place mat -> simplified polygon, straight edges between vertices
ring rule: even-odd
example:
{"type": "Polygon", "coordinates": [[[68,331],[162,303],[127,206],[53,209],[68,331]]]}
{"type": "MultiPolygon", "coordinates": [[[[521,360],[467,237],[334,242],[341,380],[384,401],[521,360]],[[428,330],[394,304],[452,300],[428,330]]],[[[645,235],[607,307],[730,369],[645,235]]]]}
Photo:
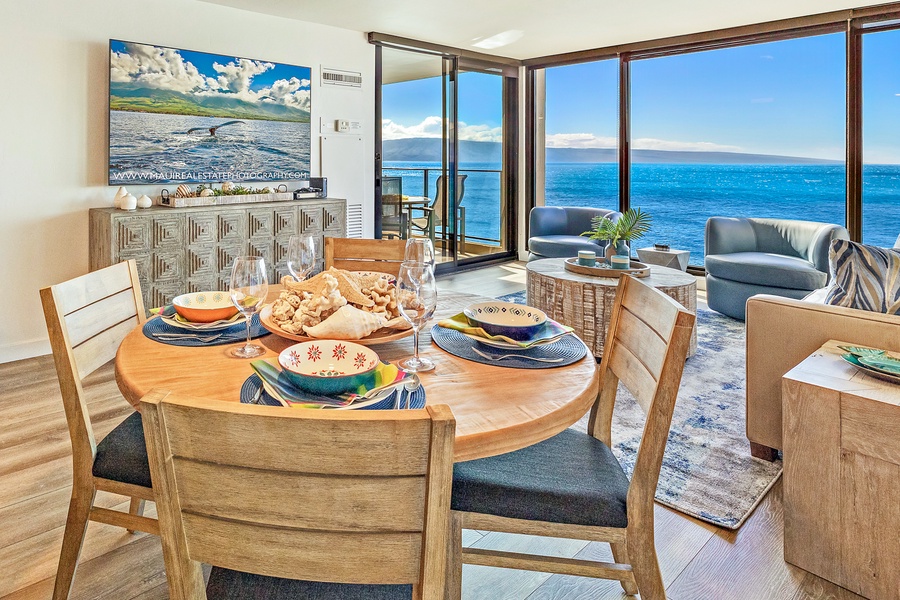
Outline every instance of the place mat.
{"type": "Polygon", "coordinates": [[[585,344],[574,334],[566,335],[557,341],[523,350],[503,350],[490,347],[477,342],[458,331],[435,325],[431,331],[431,339],[438,347],[455,356],[471,361],[494,366],[527,369],[539,369],[552,368],[570,365],[583,358],[587,352],[585,344]],[[474,351],[476,347],[481,352],[490,356],[509,356],[501,360],[492,360],[484,358],[474,351]],[[528,358],[563,359],[559,362],[542,362],[528,358]]]}
{"type": "MultiPolygon", "coordinates": [[[[260,391],[262,382],[258,375],[253,374],[243,384],[240,391],[240,402],[247,404],[257,404],[271,406],[283,406],[280,402],[272,397],[264,390],[260,391]],[[252,402],[255,397],[259,394],[259,402],[252,402]]],[[[358,410],[376,410],[393,409],[396,397],[400,390],[396,390],[382,400],[362,408],[358,410]]],[[[425,388],[420,385],[418,389],[413,392],[410,398],[410,409],[419,409],[425,407],[425,388]]],[[[354,410],[348,407],[340,409],[329,408],[324,410],[354,410]]]]}
{"type": "MultiPolygon", "coordinates": [[[[224,330],[203,332],[204,331],[191,332],[172,326],[157,317],[149,320],[145,323],[142,329],[145,336],[154,341],[171,345],[180,346],[196,347],[222,345],[246,341],[246,323],[242,321],[224,330]],[[184,335],[195,335],[200,338],[209,338],[219,336],[207,341],[191,338],[175,339],[167,339],[154,337],[153,333],[162,333],[184,335]]],[[[261,326],[258,314],[254,314],[251,323],[251,337],[255,339],[271,333],[261,326]]]]}

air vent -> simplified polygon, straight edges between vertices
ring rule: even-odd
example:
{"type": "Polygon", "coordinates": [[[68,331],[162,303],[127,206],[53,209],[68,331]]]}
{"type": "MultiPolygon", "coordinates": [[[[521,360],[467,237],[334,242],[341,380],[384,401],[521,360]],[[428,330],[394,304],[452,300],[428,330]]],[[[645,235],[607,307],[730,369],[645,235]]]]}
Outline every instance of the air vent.
{"type": "Polygon", "coordinates": [[[361,204],[355,204],[351,205],[347,205],[347,237],[352,238],[363,238],[363,223],[362,210],[363,208],[361,204]]]}
{"type": "Polygon", "coordinates": [[[358,88],[362,88],[362,77],[360,72],[351,72],[321,67],[321,81],[323,85],[331,85],[358,88]]]}

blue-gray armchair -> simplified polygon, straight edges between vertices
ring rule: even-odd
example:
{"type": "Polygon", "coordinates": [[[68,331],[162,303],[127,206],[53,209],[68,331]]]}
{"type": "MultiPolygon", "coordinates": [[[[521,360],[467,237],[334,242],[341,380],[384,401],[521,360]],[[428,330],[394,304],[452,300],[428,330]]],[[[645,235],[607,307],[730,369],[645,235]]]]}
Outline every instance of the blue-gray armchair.
{"type": "Polygon", "coordinates": [[[599,256],[605,251],[606,241],[596,241],[579,235],[594,228],[591,222],[594,217],[604,216],[616,222],[621,216],[620,212],[596,208],[572,207],[534,207],[530,213],[529,220],[528,261],[546,258],[575,257],[579,250],[594,250],[599,256]]]}
{"type": "Polygon", "coordinates": [[[705,261],[708,305],[711,309],[744,321],[746,301],[751,296],[762,293],[797,299],[801,299],[812,291],[826,286],[829,278],[828,253],[833,239],[849,239],[847,230],[839,225],[804,221],[772,219],[712,217],[706,222],[705,261]]]}

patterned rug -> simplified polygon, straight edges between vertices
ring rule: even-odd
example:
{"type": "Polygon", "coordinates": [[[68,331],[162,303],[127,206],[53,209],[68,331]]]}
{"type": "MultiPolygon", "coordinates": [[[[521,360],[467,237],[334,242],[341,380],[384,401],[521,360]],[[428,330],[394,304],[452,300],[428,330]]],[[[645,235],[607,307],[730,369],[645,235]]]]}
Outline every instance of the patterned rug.
{"type": "MultiPolygon", "coordinates": [[[[698,301],[698,349],[696,354],[687,360],[675,409],[656,494],[657,501],[679,511],[724,528],[737,530],[781,474],[782,461],[771,463],[751,457],[745,433],[745,352],[743,323],[710,310],[698,301]]],[[[630,474],[642,432],[644,415],[632,396],[620,387],[613,423],[614,452],[625,470],[630,474]]],[[[524,303],[526,295],[524,291],[498,298],[506,301],[524,303]]],[[[586,417],[572,427],[586,431],[586,417]]]]}

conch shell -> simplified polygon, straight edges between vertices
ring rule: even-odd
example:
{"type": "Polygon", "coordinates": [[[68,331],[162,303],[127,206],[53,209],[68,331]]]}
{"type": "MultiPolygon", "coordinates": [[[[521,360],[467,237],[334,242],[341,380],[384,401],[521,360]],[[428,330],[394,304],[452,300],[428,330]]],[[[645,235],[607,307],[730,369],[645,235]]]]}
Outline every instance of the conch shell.
{"type": "Polygon", "coordinates": [[[193,195],[192,191],[186,184],[180,184],[177,188],[175,193],[176,197],[185,198],[192,197],[193,195]]]}
{"type": "Polygon", "coordinates": [[[209,188],[205,188],[200,192],[199,196],[202,197],[206,197],[213,196],[214,194],[213,190],[209,188]]]}
{"type": "Polygon", "coordinates": [[[229,192],[233,190],[235,185],[231,182],[227,181],[221,184],[221,190],[224,192],[229,192]]]}
{"type": "Polygon", "coordinates": [[[326,319],[317,325],[310,327],[303,327],[306,334],[315,338],[322,338],[348,340],[360,339],[385,326],[387,319],[380,314],[367,312],[348,304],[341,307],[326,319]]]}

